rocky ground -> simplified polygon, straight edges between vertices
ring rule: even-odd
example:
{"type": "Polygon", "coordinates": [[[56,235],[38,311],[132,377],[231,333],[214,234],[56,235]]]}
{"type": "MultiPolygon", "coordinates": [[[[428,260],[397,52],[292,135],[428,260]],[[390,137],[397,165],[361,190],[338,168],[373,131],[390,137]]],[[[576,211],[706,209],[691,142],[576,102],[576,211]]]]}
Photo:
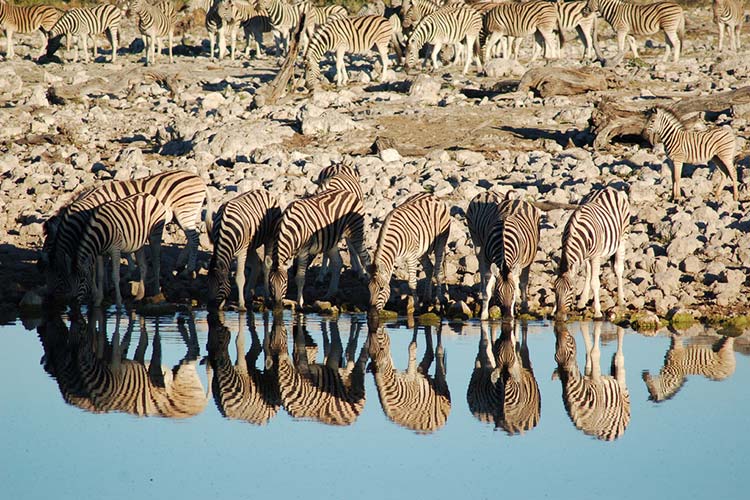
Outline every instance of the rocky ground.
{"type": "MultiPolygon", "coordinates": [[[[0,301],[10,316],[25,293],[43,284],[33,264],[43,239],[42,222],[81,188],[100,182],[142,176],[174,167],[197,172],[207,181],[213,201],[219,203],[249,189],[267,188],[285,204],[316,187],[312,182],[321,168],[346,158],[361,172],[367,212],[367,245],[372,252],[384,215],[409,195],[429,188],[446,201],[453,217],[446,268],[450,296],[458,310],[475,310],[478,293],[477,261],[464,220],[470,198],[487,188],[502,192],[512,188],[532,199],[574,203],[596,186],[611,184],[628,189],[633,212],[626,269],[626,300],[631,311],[650,310],[665,318],[678,309],[700,318],[745,313],[750,305],[747,270],[750,262],[750,179],[745,140],[750,116],[740,110],[707,118],[730,126],[738,133],[741,201],[735,204],[728,189],[713,197],[713,169],[687,166],[681,185],[685,197],[678,205],[669,201],[671,179],[662,145],[652,149],[642,141],[616,142],[606,151],[594,151],[588,123],[596,101],[605,95],[635,102],[659,96],[718,92],[739,87],[750,73],[745,50],[739,55],[715,54],[716,32],[708,9],[690,10],[683,59],[678,63],[662,63],[663,37],[641,38],[642,59],[626,58],[614,71],[624,84],[619,88],[576,96],[545,98],[512,92],[519,77],[532,65],[528,65],[529,42],[519,64],[493,63],[491,77],[477,77],[473,69],[465,78],[453,67],[415,78],[397,68],[386,85],[369,82],[376,57],[355,58],[349,74],[354,83],[340,90],[330,86],[308,93],[294,93],[276,105],[253,108],[253,94],[274,77],[280,59],[213,61],[198,52],[205,34],[200,26],[182,35],[174,65],[162,58],[156,66],[143,68],[138,41],[129,45],[135,30],[127,24],[118,63],[104,62],[103,51],[96,63],[37,64],[26,56],[38,50],[39,37],[16,37],[18,58],[0,63],[0,277],[6,284],[0,291],[0,301]],[[479,98],[466,97],[466,90],[494,87],[503,80],[511,92],[479,98]],[[394,140],[395,149],[372,155],[372,146],[377,137],[394,140]]],[[[533,314],[549,314],[554,298],[552,288],[567,211],[556,210],[545,213],[539,252],[531,270],[530,307],[533,314]]],[[[167,299],[176,302],[203,298],[205,270],[195,282],[164,278],[167,299]]],[[[362,303],[366,289],[353,279],[343,279],[342,302],[362,303]]],[[[614,306],[614,275],[605,264],[602,277],[604,309],[614,306]]],[[[574,40],[565,47],[569,59],[548,64],[576,68],[581,45],[574,40]]],[[[614,40],[607,26],[600,41],[608,54],[614,53],[614,40]]],[[[165,238],[168,245],[181,244],[183,234],[174,226],[165,238]]],[[[201,261],[205,267],[210,255],[206,236],[201,261]]],[[[170,248],[164,269],[177,251],[170,248]]]]}

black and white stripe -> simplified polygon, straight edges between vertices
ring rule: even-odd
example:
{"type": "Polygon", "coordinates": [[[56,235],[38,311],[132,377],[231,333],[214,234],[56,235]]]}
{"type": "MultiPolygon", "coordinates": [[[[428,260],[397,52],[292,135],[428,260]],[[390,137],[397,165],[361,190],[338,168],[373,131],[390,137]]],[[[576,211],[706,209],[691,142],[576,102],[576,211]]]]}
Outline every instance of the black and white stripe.
{"type": "Polygon", "coordinates": [[[40,57],[44,54],[47,43],[47,34],[62,15],[63,11],[54,7],[46,5],[20,6],[12,5],[3,0],[0,0],[0,26],[5,32],[7,45],[6,54],[6,59],[11,59],[15,56],[13,42],[13,33],[26,34],[32,33],[37,30],[42,31],[43,41],[39,55],[40,57]]]}
{"type": "MultiPolygon", "coordinates": [[[[572,1],[558,1],[554,3],[558,17],[559,28],[564,32],[575,30],[583,46],[582,59],[590,59],[594,57],[594,52],[596,40],[593,39],[596,35],[594,28],[596,20],[596,14],[592,12],[584,16],[583,11],[587,4],[586,0],[574,0],[572,1]]],[[[561,52],[564,37],[561,37],[561,52]]],[[[558,55],[562,56],[562,52],[558,55]]]]}
{"type": "Polygon", "coordinates": [[[219,58],[223,58],[226,51],[226,45],[224,41],[223,52],[221,43],[224,35],[222,20],[218,14],[217,7],[218,0],[190,0],[188,4],[188,12],[192,12],[196,10],[203,10],[205,13],[205,26],[209,35],[210,57],[214,58],[217,41],[217,38],[219,43],[219,58]]]}
{"type": "Polygon", "coordinates": [[[276,44],[277,54],[286,56],[293,31],[299,25],[301,14],[301,10],[297,6],[288,4],[283,0],[256,0],[258,9],[264,12],[268,15],[273,31],[276,44]]]}
{"type": "Polygon", "coordinates": [[[632,35],[652,35],[663,29],[665,34],[666,46],[664,61],[668,60],[673,48],[673,62],[679,61],[682,44],[681,40],[684,36],[685,21],[682,7],[675,2],[663,1],[647,4],[633,4],[617,0],[587,0],[587,5],[583,12],[584,16],[594,12],[599,12],[604,19],[608,22],[616,33],[619,53],[623,53],[625,49],[625,41],[627,40],[635,57],[638,57],[635,39],[632,35]]]}
{"type": "Polygon", "coordinates": [[[157,54],[161,52],[161,48],[162,38],[168,37],[168,44],[169,62],[173,64],[173,55],[172,51],[173,47],[174,30],[176,19],[176,12],[171,0],[165,0],[155,5],[151,5],[145,0],[130,0],[130,10],[135,13],[138,19],[137,24],[139,31],[144,39],[147,54],[146,57],[146,65],[153,64],[157,54]]]}
{"type": "MultiPolygon", "coordinates": [[[[525,36],[538,34],[542,38],[544,45],[544,58],[553,59],[558,57],[558,43],[554,36],[557,29],[562,44],[562,30],[560,29],[557,9],[553,3],[539,0],[522,3],[502,3],[487,11],[484,17],[484,29],[487,34],[484,51],[485,62],[489,60],[498,43],[502,42],[503,57],[507,59],[513,52],[518,57],[520,43],[525,36]]],[[[539,39],[535,43],[532,61],[538,57],[539,39]]]]}
{"type": "Polygon", "coordinates": [[[578,308],[584,309],[588,301],[589,291],[593,294],[595,318],[602,318],[599,296],[600,288],[600,268],[602,261],[614,256],[614,271],[617,279],[618,291],[617,305],[621,307],[624,303],[624,290],[623,279],[625,252],[625,233],[629,225],[630,209],[627,194],[610,187],[595,190],[581,200],[579,207],[572,213],[564,229],[562,239],[562,254],[554,287],[556,296],[556,315],[563,318],[572,307],[575,296],[573,281],[579,264],[585,265],[586,277],[578,308]]]}
{"type": "Polygon", "coordinates": [[[88,61],[88,50],[87,46],[88,36],[92,37],[93,55],[96,59],[97,51],[96,35],[106,33],[112,48],[112,62],[116,61],[118,40],[118,32],[121,21],[122,13],[115,5],[103,4],[90,9],[84,8],[69,9],[55,24],[49,34],[50,38],[57,37],[64,35],[78,38],[78,47],[75,54],[74,61],[78,61],[78,48],[82,48],[84,61],[88,61]]]}
{"type": "Polygon", "coordinates": [[[230,292],[229,274],[232,261],[237,258],[237,265],[235,279],[238,291],[238,310],[245,310],[245,270],[246,262],[249,256],[251,270],[249,280],[251,291],[254,290],[260,268],[263,264],[264,286],[264,296],[268,296],[268,278],[270,269],[266,264],[265,258],[261,261],[256,251],[263,245],[265,256],[271,256],[276,227],[281,217],[281,210],[277,200],[264,190],[258,190],[245,193],[223,204],[214,215],[208,209],[206,213],[206,222],[207,230],[214,247],[209,269],[208,280],[209,306],[222,308],[230,292]]]}
{"type": "Polygon", "coordinates": [[[522,309],[527,307],[527,289],[529,277],[529,270],[536,254],[539,243],[541,212],[531,204],[514,198],[511,190],[502,200],[496,193],[487,192],[481,193],[472,200],[467,211],[466,219],[478,259],[483,297],[481,319],[488,319],[490,299],[494,297],[498,299],[503,317],[513,317],[515,305],[520,296],[522,309]]]}
{"type": "MultiPolygon", "coordinates": [[[[255,48],[257,57],[263,57],[261,52],[263,37],[263,33],[271,32],[273,28],[269,17],[262,11],[256,8],[255,4],[241,0],[217,0],[217,11],[225,30],[229,30],[229,35],[231,47],[231,58],[235,60],[237,30],[241,26],[245,34],[247,43],[244,56],[249,57],[251,48],[255,48]]],[[[220,40],[220,58],[222,58],[225,48],[225,42],[220,40]]]]}
{"type": "Polygon", "coordinates": [[[730,36],[730,46],[733,51],[738,51],[741,47],[741,32],[745,17],[745,12],[743,0],[713,0],[713,17],[714,21],[718,26],[719,33],[717,50],[722,51],[725,28],[730,36]]]}
{"type": "Polygon", "coordinates": [[[732,180],[733,196],[734,200],[738,201],[737,170],[734,162],[736,151],[736,143],[735,134],[731,127],[727,126],[701,131],[689,131],[674,113],[665,108],[657,108],[652,110],[643,132],[644,136],[654,145],[663,141],[668,158],[672,165],[673,179],[672,197],[675,201],[681,197],[679,185],[683,163],[698,164],[708,164],[712,162],[717,166],[723,175],[720,182],[715,191],[715,196],[719,197],[728,176],[732,180]]]}
{"type": "Polygon", "coordinates": [[[314,6],[309,2],[306,1],[298,4],[301,12],[305,14],[305,25],[300,37],[300,50],[303,55],[306,54],[309,44],[318,28],[329,21],[335,19],[348,17],[349,13],[344,6],[335,4],[318,7],[314,6]]]}

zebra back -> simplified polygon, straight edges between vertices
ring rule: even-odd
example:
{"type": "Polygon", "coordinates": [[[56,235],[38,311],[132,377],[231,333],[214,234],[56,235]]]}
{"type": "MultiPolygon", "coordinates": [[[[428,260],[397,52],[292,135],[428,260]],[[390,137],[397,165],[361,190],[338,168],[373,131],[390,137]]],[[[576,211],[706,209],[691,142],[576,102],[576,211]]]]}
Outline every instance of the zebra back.
{"type": "Polygon", "coordinates": [[[161,37],[166,36],[174,29],[174,25],[176,21],[176,10],[171,0],[164,0],[157,4],[153,5],[148,3],[147,0],[129,0],[130,4],[130,8],[136,15],[138,19],[137,23],[139,31],[142,35],[161,37]]]}
{"type": "Polygon", "coordinates": [[[316,182],[318,186],[316,193],[331,189],[345,190],[354,193],[361,199],[363,199],[360,177],[358,172],[352,167],[344,164],[335,164],[322,169],[316,182]]]}
{"type": "Polygon", "coordinates": [[[443,7],[442,5],[431,0],[413,0],[407,4],[406,10],[403,11],[402,16],[402,25],[404,29],[409,30],[415,26],[421,19],[443,7]]]}
{"type": "Polygon", "coordinates": [[[287,3],[282,0],[257,0],[257,7],[261,10],[267,13],[271,23],[274,28],[282,32],[288,32],[293,28],[299,24],[301,11],[298,7],[287,3]]]}
{"type": "Polygon", "coordinates": [[[408,40],[407,61],[407,66],[413,66],[416,62],[418,52],[425,43],[431,43],[440,42],[448,44],[454,44],[462,42],[468,36],[477,37],[482,29],[482,17],[476,10],[463,6],[450,6],[441,8],[425,16],[417,24],[408,40]]]}
{"type": "Polygon", "coordinates": [[[50,31],[50,36],[52,37],[64,34],[70,34],[75,36],[84,35],[94,35],[103,33],[108,30],[115,29],[119,29],[122,15],[120,9],[113,5],[105,4],[90,8],[77,8],[66,11],[55,24],[50,31]]]}
{"type": "Polygon", "coordinates": [[[525,3],[502,3],[487,11],[484,20],[485,31],[489,33],[498,32],[517,37],[524,36],[534,33],[538,29],[556,29],[558,21],[558,15],[554,3],[543,1],[533,1],[525,3]]]}
{"type": "Polygon", "coordinates": [[[591,12],[599,12],[604,19],[611,25],[616,32],[626,30],[633,35],[644,35],[656,33],[660,28],[666,31],[680,31],[684,25],[684,16],[682,7],[677,3],[669,1],[663,1],[647,4],[633,4],[617,0],[587,0],[587,4],[584,14],[591,12]]]}
{"type": "Polygon", "coordinates": [[[713,0],[712,5],[714,23],[732,24],[736,26],[742,26],[744,19],[744,2],[741,0],[713,0]]]}
{"type": "Polygon", "coordinates": [[[46,32],[50,31],[55,24],[63,14],[63,11],[54,7],[46,5],[20,6],[12,5],[4,2],[0,2],[0,27],[5,30],[10,30],[17,33],[26,34],[31,33],[39,29],[46,32]]]}

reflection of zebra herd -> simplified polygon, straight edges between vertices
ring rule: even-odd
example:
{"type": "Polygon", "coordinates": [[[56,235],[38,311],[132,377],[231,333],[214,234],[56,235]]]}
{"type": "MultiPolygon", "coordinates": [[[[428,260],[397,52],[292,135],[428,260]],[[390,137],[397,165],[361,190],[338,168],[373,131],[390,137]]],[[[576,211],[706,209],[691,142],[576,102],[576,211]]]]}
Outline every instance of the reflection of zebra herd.
{"type": "MultiPolygon", "coordinates": [[[[348,426],[356,421],[365,407],[365,372],[371,372],[384,415],[397,425],[421,433],[431,433],[445,426],[452,410],[451,398],[446,375],[445,354],[441,339],[442,328],[437,326],[436,345],[430,327],[424,327],[425,352],[420,362],[416,354],[419,327],[415,327],[408,348],[408,366],[401,372],[393,364],[390,334],[380,325],[372,325],[364,341],[359,338],[363,323],[352,316],[346,345],[342,341],[337,318],[322,321],[323,354],[308,332],[303,314],[292,317],[292,349],[288,345],[288,333],[282,315],[262,315],[263,332],[258,332],[256,315],[238,316],[234,363],[229,348],[233,328],[226,327],[222,313],[208,314],[207,386],[205,390],[196,370],[200,355],[193,313],[178,317],[178,329],[188,352],[173,369],[162,365],[159,320],[154,322],[151,363],[143,359],[149,343],[145,320],[131,315],[121,337],[119,314],[110,341],[101,309],[91,309],[88,319],[73,315],[69,329],[60,316],[50,316],[37,328],[44,350],[44,369],[55,378],[65,402],[92,413],[123,412],[139,416],[190,417],[202,413],[210,396],[223,416],[261,426],[273,419],[282,407],[292,418],[313,420],[327,425],[348,426]],[[127,352],[138,321],[136,349],[131,359],[127,352]],[[245,350],[245,324],[250,330],[251,346],[245,350]],[[434,363],[434,375],[428,374],[434,363]]],[[[478,350],[466,393],[469,411],[480,421],[490,423],[512,435],[532,431],[541,421],[540,389],[531,365],[526,326],[504,321],[499,339],[495,334],[496,324],[482,323],[478,350]]],[[[580,323],[585,349],[585,369],[578,368],[576,339],[564,323],[556,323],[555,371],[552,377],[560,380],[563,404],[574,426],[586,434],[606,441],[617,439],[625,432],[631,419],[630,396],[626,385],[622,328],[617,327],[617,344],[610,375],[601,374],[600,350],[603,322],[594,322],[592,339],[589,323],[580,323]]],[[[658,402],[675,396],[689,375],[700,375],[713,380],[724,380],[735,372],[733,338],[723,338],[713,345],[700,338],[685,347],[683,340],[673,337],[658,377],[645,372],[643,377],[651,399],[658,402]]]]}

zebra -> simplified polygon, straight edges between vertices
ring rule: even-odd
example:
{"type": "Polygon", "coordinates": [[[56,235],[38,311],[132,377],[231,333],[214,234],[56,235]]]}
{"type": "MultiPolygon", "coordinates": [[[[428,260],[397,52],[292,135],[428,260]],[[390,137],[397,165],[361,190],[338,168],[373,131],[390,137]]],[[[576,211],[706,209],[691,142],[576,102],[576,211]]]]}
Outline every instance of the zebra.
{"type": "Polygon", "coordinates": [[[396,54],[397,60],[399,64],[403,64],[403,48],[405,44],[404,32],[401,19],[402,6],[394,6],[388,7],[380,0],[376,2],[370,2],[362,6],[360,10],[355,14],[356,16],[371,15],[378,15],[387,18],[391,23],[393,27],[393,33],[391,39],[391,44],[396,54]]]}
{"type": "Polygon", "coordinates": [[[669,349],[666,354],[664,364],[660,371],[658,376],[652,376],[647,369],[641,374],[649,393],[649,400],[656,402],[661,402],[674,397],[684,384],[687,376],[692,375],[701,375],[711,380],[718,381],[725,380],[735,372],[736,364],[733,337],[723,337],[711,345],[700,341],[685,347],[683,339],[676,335],[672,335],[669,349]]]}
{"type": "MultiPolygon", "coordinates": [[[[439,68],[438,56],[441,49],[444,44],[460,45],[465,39],[465,52],[466,58],[462,74],[466,74],[473,58],[479,72],[483,68],[479,56],[479,42],[478,38],[482,27],[482,16],[476,11],[466,6],[455,6],[442,8],[424,17],[417,25],[409,37],[407,43],[406,68],[415,67],[419,51],[426,42],[434,45],[431,57],[434,69],[439,68]]],[[[456,50],[454,62],[456,62],[463,49],[456,50]]]]}
{"type": "Polygon", "coordinates": [[[427,277],[426,290],[424,298],[426,304],[432,300],[433,282],[438,285],[438,298],[444,301],[443,280],[443,260],[450,229],[450,216],[445,203],[431,193],[424,192],[412,195],[386,217],[380,230],[373,262],[368,271],[371,277],[369,285],[370,297],[370,307],[382,312],[391,294],[390,281],[397,260],[403,260],[407,268],[410,293],[407,305],[407,313],[413,313],[417,304],[417,265],[420,261],[427,277]],[[430,262],[428,253],[434,253],[435,259],[434,266],[430,262]]]}
{"type": "MultiPolygon", "coordinates": [[[[344,368],[340,366],[343,352],[344,352],[336,321],[330,321],[330,342],[326,342],[328,350],[325,354],[325,364],[320,364],[311,359],[306,343],[307,336],[303,316],[298,314],[295,319],[292,357],[288,353],[287,334],[281,315],[274,315],[270,346],[277,375],[282,404],[284,408],[291,417],[298,419],[312,419],[328,425],[348,426],[354,423],[363,410],[365,402],[364,378],[368,351],[363,347],[355,360],[353,356],[356,352],[356,344],[361,326],[352,322],[347,351],[349,357],[344,368]]],[[[327,334],[324,326],[324,341],[327,334]]]]}
{"type": "Polygon", "coordinates": [[[299,4],[301,10],[305,15],[305,24],[300,36],[300,50],[302,54],[306,54],[311,39],[314,37],[316,30],[329,21],[335,19],[348,17],[349,13],[345,7],[341,5],[328,5],[319,7],[311,6],[307,1],[299,4]]]}
{"type": "Polygon", "coordinates": [[[610,24],[617,36],[618,50],[620,54],[624,53],[626,38],[635,57],[639,57],[633,35],[650,35],[655,34],[661,29],[665,32],[666,49],[663,61],[668,61],[671,49],[673,49],[673,62],[679,61],[685,26],[685,21],[682,7],[677,2],[663,1],[643,5],[627,3],[620,0],[587,0],[587,6],[581,11],[584,16],[597,12],[610,24]]]}
{"type": "Polygon", "coordinates": [[[521,296],[521,309],[527,308],[527,291],[530,267],[537,252],[540,235],[540,224],[541,212],[532,204],[512,198],[514,191],[509,191],[503,200],[495,193],[487,192],[481,193],[473,198],[465,215],[479,264],[483,298],[481,314],[482,321],[489,318],[489,301],[494,295],[499,299],[502,315],[513,317],[515,303],[521,296]]]}
{"type": "Polygon", "coordinates": [[[617,350],[613,356],[611,376],[601,375],[600,356],[600,339],[602,322],[594,322],[594,336],[592,344],[588,323],[580,323],[586,349],[586,358],[585,371],[581,375],[576,358],[576,342],[564,323],[557,321],[555,325],[556,344],[555,357],[558,367],[552,377],[559,377],[562,387],[562,398],[567,412],[575,427],[587,434],[601,440],[612,441],[622,436],[629,424],[631,415],[630,398],[626,383],[623,349],[624,330],[617,326],[617,350]]]}
{"type": "Polygon", "coordinates": [[[106,202],[122,199],[137,193],[149,193],[158,199],[168,210],[169,220],[175,220],[185,234],[188,243],[177,259],[176,267],[178,272],[194,273],[200,236],[196,227],[200,219],[202,205],[207,198],[207,188],[202,179],[196,174],[179,170],[172,170],[133,180],[109,182],[93,188],[89,188],[80,193],[71,204],[65,206],[43,224],[43,229],[46,236],[40,259],[41,267],[54,272],[54,259],[57,251],[71,254],[80,236],[80,227],[85,223],[89,210],[106,202]],[[79,228],[65,231],[69,239],[58,241],[58,232],[69,223],[79,228]],[[73,216],[81,211],[82,215],[73,216]]]}
{"type": "Polygon", "coordinates": [[[99,307],[103,298],[103,277],[104,271],[100,255],[110,255],[113,263],[112,276],[118,309],[123,303],[119,287],[120,274],[119,269],[121,252],[136,253],[140,272],[140,279],[135,299],[140,301],[146,294],[145,284],[147,275],[146,261],[143,247],[148,242],[151,250],[157,293],[160,293],[159,280],[159,259],[161,242],[167,211],[157,198],[147,193],[139,193],[123,199],[102,204],[92,210],[82,231],[80,240],[70,263],[64,270],[68,275],[68,280],[79,304],[91,292],[93,296],[93,304],[99,307]]]}
{"type": "Polygon", "coordinates": [[[6,0],[0,0],[0,26],[5,32],[7,44],[6,53],[6,59],[12,59],[15,55],[13,43],[13,33],[28,34],[38,30],[42,31],[43,41],[39,54],[39,58],[43,55],[47,46],[47,34],[63,14],[63,11],[54,7],[46,5],[18,6],[7,3],[6,0]]]}
{"type": "MultiPolygon", "coordinates": [[[[544,58],[549,59],[554,59],[558,57],[555,29],[558,33],[560,46],[563,42],[562,31],[557,9],[553,3],[544,1],[533,1],[525,3],[502,3],[487,11],[484,18],[484,28],[488,36],[485,42],[484,59],[488,61],[498,42],[502,40],[503,56],[507,60],[514,51],[517,59],[520,44],[522,37],[532,34],[538,33],[544,41],[544,58]],[[515,40],[515,52],[513,46],[513,40],[515,40]]],[[[538,57],[538,48],[536,44],[531,61],[538,57]]]]}
{"type": "MultiPolygon", "coordinates": [[[[597,43],[595,30],[596,14],[592,12],[584,16],[583,11],[588,3],[584,0],[565,1],[559,0],[554,3],[557,12],[559,28],[564,32],[575,30],[583,46],[583,50],[582,59],[592,59],[594,56],[595,44],[597,43]]],[[[564,37],[561,36],[561,51],[564,37]]]]}
{"type": "Polygon", "coordinates": [[[297,290],[297,305],[302,308],[305,276],[310,257],[320,253],[327,254],[334,264],[327,296],[333,296],[337,290],[342,262],[338,252],[337,243],[343,236],[357,253],[362,264],[367,267],[371,261],[364,245],[364,209],[361,199],[351,192],[339,190],[327,190],[318,194],[292,202],[283,212],[278,228],[276,242],[273,249],[273,256],[265,259],[266,265],[271,267],[269,281],[272,301],[275,307],[281,307],[287,290],[287,271],[291,266],[293,258],[297,258],[296,284],[297,290]]]}
{"type": "Polygon", "coordinates": [[[416,361],[418,326],[414,328],[412,339],[408,348],[409,361],[407,369],[403,372],[396,369],[392,360],[390,336],[378,323],[372,325],[368,335],[368,349],[371,360],[371,368],[382,408],[385,416],[398,425],[422,434],[431,433],[443,427],[447,421],[451,410],[451,398],[446,379],[445,354],[441,341],[441,326],[437,331],[437,347],[433,349],[431,326],[424,326],[424,332],[426,343],[425,355],[418,365],[416,361]],[[427,373],[436,357],[437,359],[434,377],[427,373]]]}
{"type": "Polygon", "coordinates": [[[258,9],[268,15],[273,30],[275,41],[277,54],[284,56],[287,54],[290,39],[293,31],[300,21],[301,14],[300,10],[297,6],[291,5],[282,0],[256,0],[256,5],[258,9]]]}
{"type": "MultiPolygon", "coordinates": [[[[50,40],[48,44],[52,44],[52,38],[64,35],[78,37],[78,43],[82,48],[84,56],[84,61],[88,62],[88,54],[87,41],[88,37],[92,36],[93,56],[95,60],[97,53],[96,35],[106,32],[112,48],[111,62],[115,62],[117,56],[118,32],[120,25],[122,13],[115,5],[103,4],[90,9],[82,8],[70,9],[58,20],[49,32],[50,40]]],[[[76,49],[74,63],[78,61],[78,49],[76,49]]],[[[47,55],[51,55],[51,51],[48,46],[47,55]]]]}
{"type": "Polygon", "coordinates": [[[281,403],[277,377],[272,368],[258,370],[255,365],[262,350],[266,359],[271,360],[268,350],[269,333],[267,328],[262,346],[255,327],[254,315],[248,315],[247,320],[252,338],[252,344],[249,351],[245,352],[244,314],[238,314],[238,323],[239,327],[236,339],[236,363],[232,364],[228,347],[231,334],[228,328],[224,325],[221,313],[210,312],[208,316],[209,333],[208,348],[208,357],[212,373],[212,391],[216,405],[222,415],[226,418],[246,421],[255,425],[264,425],[278,413],[281,403]]]}
{"type": "Polygon", "coordinates": [[[173,63],[173,55],[172,51],[173,47],[174,29],[176,20],[176,12],[173,5],[170,0],[166,0],[156,5],[151,5],[145,0],[129,0],[130,8],[136,15],[138,19],[137,23],[139,31],[144,38],[146,49],[146,65],[155,63],[156,54],[161,53],[161,39],[166,36],[168,40],[169,63],[173,63]]]}
{"type": "Polygon", "coordinates": [[[214,58],[216,43],[218,38],[219,50],[218,58],[223,58],[226,50],[226,44],[224,40],[224,29],[222,21],[218,14],[217,7],[218,0],[190,0],[188,4],[188,12],[191,13],[196,10],[203,10],[205,13],[205,26],[209,35],[210,53],[210,58],[214,58]]]}
{"type": "Polygon", "coordinates": [[[264,284],[264,297],[268,296],[268,277],[270,270],[258,256],[257,251],[262,244],[266,256],[270,256],[276,227],[281,217],[281,210],[277,200],[265,190],[256,190],[247,192],[224,203],[214,215],[208,208],[205,218],[207,230],[214,248],[209,267],[208,279],[209,303],[211,307],[223,307],[230,292],[229,275],[231,262],[236,258],[237,264],[235,280],[239,295],[238,310],[245,311],[245,272],[246,260],[249,256],[251,269],[249,282],[253,290],[257,280],[258,272],[263,262],[264,284]]]}
{"type": "MultiPolygon", "coordinates": [[[[249,58],[251,47],[251,35],[253,38],[253,43],[256,53],[256,57],[262,57],[261,49],[263,33],[272,31],[272,26],[269,17],[261,11],[257,10],[253,3],[240,0],[217,0],[217,12],[221,19],[223,24],[230,28],[229,34],[231,45],[231,59],[235,60],[236,44],[236,31],[241,24],[246,36],[247,43],[245,52],[245,56],[249,58]]],[[[220,44],[220,58],[222,58],[224,49],[220,44]]],[[[225,43],[222,39],[219,44],[225,43]]]]}
{"type": "Polygon", "coordinates": [[[722,175],[721,180],[713,196],[718,197],[723,189],[727,177],[731,178],[734,202],[738,201],[737,171],[734,162],[736,151],[736,143],[735,134],[731,127],[727,126],[710,129],[706,131],[689,131],[673,111],[663,108],[654,108],[647,113],[648,117],[642,134],[654,145],[663,142],[668,159],[671,163],[673,177],[672,196],[673,201],[678,200],[681,196],[679,185],[683,163],[702,164],[716,163],[722,175]]]}
{"type": "Polygon", "coordinates": [[[318,29],[309,45],[305,59],[306,65],[305,80],[308,88],[313,88],[320,78],[320,72],[319,63],[327,51],[334,51],[336,55],[336,82],[339,86],[348,84],[348,75],[343,57],[347,52],[354,53],[364,53],[370,51],[374,44],[379,53],[382,65],[382,72],[379,81],[385,81],[388,67],[388,48],[393,32],[393,24],[387,19],[381,16],[368,16],[332,19],[318,29]]]}
{"type": "Polygon", "coordinates": [[[721,52],[723,44],[724,33],[725,27],[728,32],[730,39],[730,45],[732,50],[736,52],[741,48],[741,41],[740,36],[745,16],[743,0],[713,0],[713,17],[714,21],[718,26],[719,33],[717,50],[721,52]]]}
{"type": "Polygon", "coordinates": [[[467,392],[467,400],[471,413],[482,422],[491,422],[509,434],[519,434],[535,428],[540,420],[541,404],[540,392],[531,365],[528,350],[526,325],[522,331],[522,340],[519,345],[515,331],[514,321],[503,321],[501,338],[495,341],[494,325],[488,338],[486,323],[481,323],[481,334],[478,353],[467,392]]]}
{"type": "Polygon", "coordinates": [[[562,253],[554,286],[556,298],[555,313],[558,318],[564,318],[572,307],[575,294],[572,282],[579,264],[584,264],[586,276],[583,290],[578,307],[583,310],[588,302],[589,292],[593,294],[595,318],[602,318],[599,296],[600,288],[600,267],[602,259],[607,259],[614,256],[614,271],[617,279],[618,291],[617,305],[622,308],[624,301],[624,289],[623,280],[625,249],[625,234],[629,225],[630,209],[627,194],[612,187],[594,190],[582,199],[579,206],[571,215],[564,229],[562,239],[562,253]]]}
{"type": "Polygon", "coordinates": [[[444,6],[432,0],[413,0],[408,2],[403,2],[401,6],[402,22],[402,26],[406,33],[410,34],[414,27],[426,16],[438,10],[444,6]]]}

